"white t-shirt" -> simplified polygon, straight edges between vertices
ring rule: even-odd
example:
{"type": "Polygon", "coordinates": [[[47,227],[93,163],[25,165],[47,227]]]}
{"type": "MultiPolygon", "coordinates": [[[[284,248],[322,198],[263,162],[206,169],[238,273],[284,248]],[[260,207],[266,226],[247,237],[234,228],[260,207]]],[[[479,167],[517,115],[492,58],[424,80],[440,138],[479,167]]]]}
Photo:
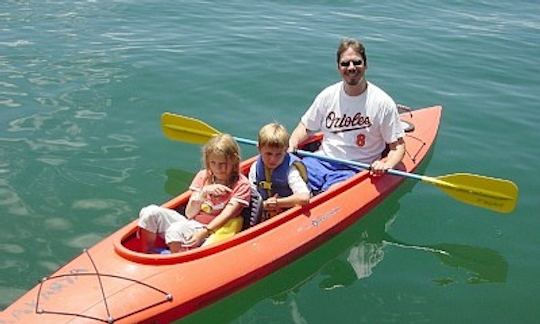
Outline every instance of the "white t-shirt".
{"type": "Polygon", "coordinates": [[[348,96],[343,89],[343,80],[324,89],[315,99],[311,106],[302,117],[301,121],[309,131],[323,132],[324,136],[320,150],[325,155],[336,158],[360,161],[366,163],[371,163],[379,158],[387,143],[396,142],[404,133],[395,102],[381,89],[369,82],[366,91],[358,96],[348,96]]]}
{"type": "MultiPolygon", "coordinates": [[[[302,178],[299,171],[295,166],[291,165],[288,172],[288,184],[294,194],[305,193],[311,193],[306,183],[302,178]]],[[[256,166],[258,162],[257,160],[251,165],[248,177],[249,181],[252,185],[256,182],[256,166]]]]}

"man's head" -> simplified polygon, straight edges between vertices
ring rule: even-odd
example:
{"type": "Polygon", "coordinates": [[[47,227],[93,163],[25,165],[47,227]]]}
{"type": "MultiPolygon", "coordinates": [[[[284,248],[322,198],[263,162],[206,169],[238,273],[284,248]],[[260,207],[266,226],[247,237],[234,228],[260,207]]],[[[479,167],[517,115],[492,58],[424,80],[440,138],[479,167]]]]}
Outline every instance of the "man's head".
{"type": "Polygon", "coordinates": [[[353,86],[359,85],[361,82],[365,82],[365,72],[367,68],[367,58],[363,44],[359,41],[354,39],[343,39],[339,44],[336,55],[337,57],[337,67],[343,79],[348,85],[353,86]]]}
{"type": "Polygon", "coordinates": [[[348,49],[350,48],[361,57],[365,65],[366,63],[367,65],[367,59],[364,45],[359,41],[355,39],[347,38],[343,38],[345,39],[342,39],[338,47],[336,55],[337,56],[337,60],[338,66],[340,63],[342,54],[348,49]]]}
{"type": "Polygon", "coordinates": [[[289,135],[285,127],[277,123],[270,123],[261,128],[258,135],[258,148],[262,159],[265,166],[270,169],[276,169],[282,162],[287,153],[289,139],[289,135]]]}

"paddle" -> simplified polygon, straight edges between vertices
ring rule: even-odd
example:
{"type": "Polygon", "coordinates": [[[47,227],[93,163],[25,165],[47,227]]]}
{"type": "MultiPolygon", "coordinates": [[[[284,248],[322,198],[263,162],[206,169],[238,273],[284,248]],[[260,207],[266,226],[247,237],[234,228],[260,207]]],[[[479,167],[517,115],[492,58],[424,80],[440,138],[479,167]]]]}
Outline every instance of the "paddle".
{"type": "MultiPolygon", "coordinates": [[[[518,188],[512,181],[466,173],[458,173],[434,177],[406,172],[390,168],[386,173],[422,181],[435,186],[453,198],[464,203],[503,213],[510,213],[515,207],[518,194],[518,188]]],[[[222,133],[204,122],[194,118],[174,114],[166,112],[161,117],[162,130],[169,139],[195,144],[205,144],[212,136],[222,133]]],[[[296,149],[296,153],[302,156],[309,156],[329,161],[342,163],[367,169],[371,166],[365,163],[329,157],[306,151],[296,149]]],[[[234,137],[237,142],[252,145],[257,145],[256,141],[242,138],[234,137]]]]}

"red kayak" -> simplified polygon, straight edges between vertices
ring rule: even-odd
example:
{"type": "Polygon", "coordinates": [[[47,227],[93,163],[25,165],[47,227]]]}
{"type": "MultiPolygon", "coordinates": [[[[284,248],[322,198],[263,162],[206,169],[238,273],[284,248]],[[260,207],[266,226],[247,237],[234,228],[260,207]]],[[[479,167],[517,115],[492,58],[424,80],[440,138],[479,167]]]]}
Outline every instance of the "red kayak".
{"type": "MultiPolygon", "coordinates": [[[[380,203],[387,196],[394,191],[405,178],[389,174],[374,179],[364,170],[354,177],[311,199],[307,206],[292,208],[225,241],[181,253],[164,255],[140,253],[136,234],[137,224],[136,220],[96,244],[46,278],[0,313],[0,324],[11,323],[166,323],[186,316],[266,276],[311,251],[348,227],[380,203]]],[[[403,120],[414,126],[405,136],[407,155],[397,169],[408,172],[414,171],[426,156],[435,140],[443,107],[436,106],[417,110],[402,115],[403,120]]],[[[190,192],[186,192],[163,204],[170,208],[178,208],[187,203],[190,192]]],[[[241,170],[247,173],[254,157],[242,163],[241,170]]]]}

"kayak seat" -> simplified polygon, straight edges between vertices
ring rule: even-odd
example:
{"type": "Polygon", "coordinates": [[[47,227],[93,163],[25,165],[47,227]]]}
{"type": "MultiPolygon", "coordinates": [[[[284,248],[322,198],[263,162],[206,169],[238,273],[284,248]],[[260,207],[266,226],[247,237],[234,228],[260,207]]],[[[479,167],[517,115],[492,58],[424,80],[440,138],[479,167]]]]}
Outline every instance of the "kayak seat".
{"type": "Polygon", "coordinates": [[[416,126],[412,123],[408,121],[402,120],[400,120],[403,129],[405,133],[409,133],[413,131],[414,131],[415,127],[416,126]]]}
{"type": "Polygon", "coordinates": [[[186,205],[182,204],[183,205],[180,205],[173,209],[182,215],[186,215],[185,214],[186,205]]]}
{"type": "MultiPolygon", "coordinates": [[[[401,122],[404,132],[408,133],[414,131],[415,127],[415,125],[409,121],[401,120],[401,122]]],[[[398,113],[402,114],[407,113],[412,117],[412,109],[409,107],[405,105],[401,104],[397,103],[399,104],[396,104],[398,111],[398,113]]]]}
{"type": "Polygon", "coordinates": [[[221,227],[212,234],[206,240],[201,246],[206,246],[226,239],[233,236],[242,230],[244,220],[242,216],[237,216],[229,220],[221,227]]]}
{"type": "Polygon", "coordinates": [[[321,146],[321,142],[319,141],[312,141],[314,142],[309,142],[305,144],[302,146],[302,150],[312,152],[316,152],[319,148],[321,146]]]}
{"type": "Polygon", "coordinates": [[[262,221],[262,198],[256,187],[253,184],[251,187],[251,196],[249,205],[245,208],[244,208],[242,212],[243,224],[242,230],[249,228],[256,225],[262,221]]]}

